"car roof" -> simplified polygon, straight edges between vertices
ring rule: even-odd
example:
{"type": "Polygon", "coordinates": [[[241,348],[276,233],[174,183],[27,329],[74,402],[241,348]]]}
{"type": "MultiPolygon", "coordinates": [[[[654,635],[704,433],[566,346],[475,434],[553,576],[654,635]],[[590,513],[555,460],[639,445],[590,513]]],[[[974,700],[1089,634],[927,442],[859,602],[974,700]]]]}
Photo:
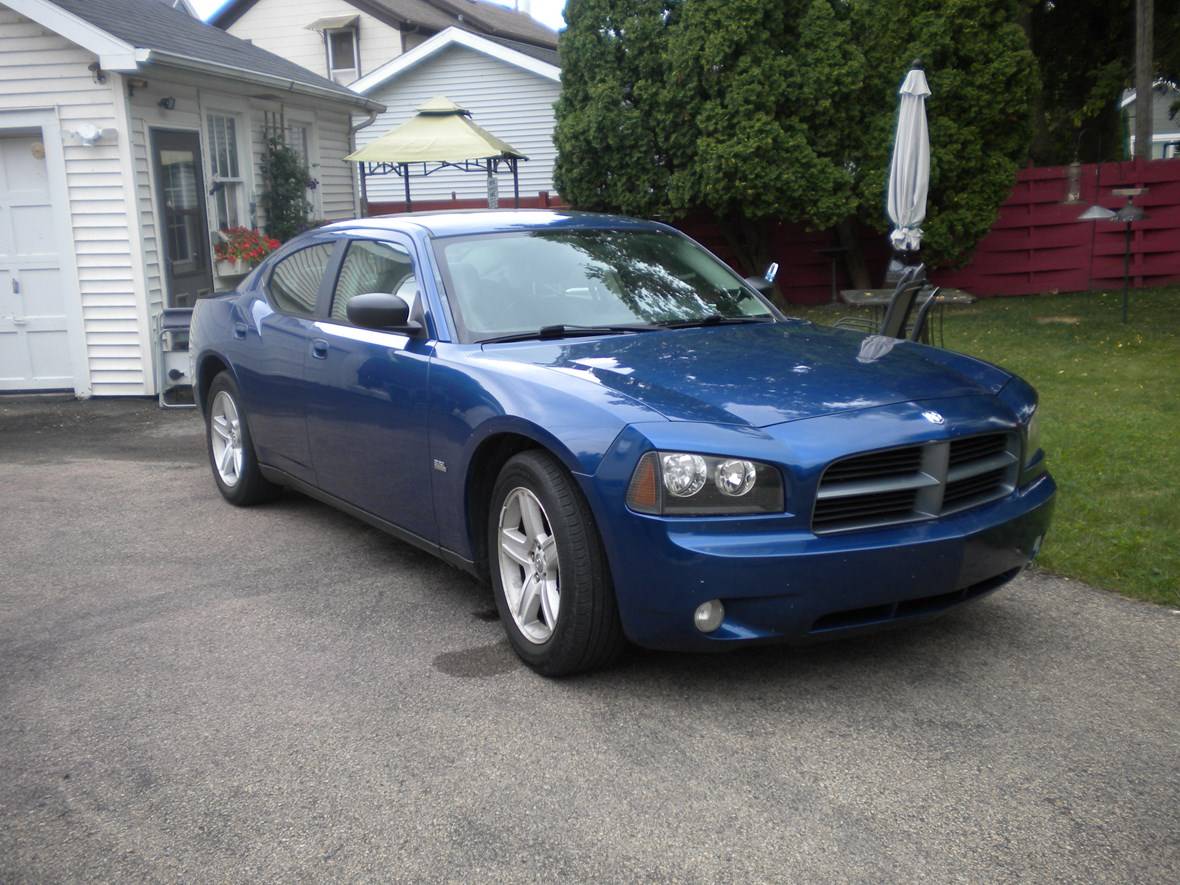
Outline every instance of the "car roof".
{"type": "Polygon", "coordinates": [[[656,222],[622,216],[569,210],[522,209],[481,210],[477,209],[397,214],[338,222],[323,228],[327,230],[354,230],[360,228],[407,232],[420,229],[433,237],[443,237],[522,230],[620,228],[655,230],[668,230],[667,226],[656,222]]]}

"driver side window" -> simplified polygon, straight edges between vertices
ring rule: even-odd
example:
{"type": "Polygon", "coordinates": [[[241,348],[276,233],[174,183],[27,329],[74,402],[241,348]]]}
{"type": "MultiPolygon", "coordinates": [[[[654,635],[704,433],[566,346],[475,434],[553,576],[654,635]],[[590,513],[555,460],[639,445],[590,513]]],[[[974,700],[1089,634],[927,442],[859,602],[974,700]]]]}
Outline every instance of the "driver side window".
{"type": "Polygon", "coordinates": [[[333,322],[348,323],[347,305],[352,298],[360,294],[375,292],[391,293],[402,297],[413,310],[418,289],[412,258],[407,250],[393,243],[368,241],[354,241],[350,244],[338,277],[329,316],[333,322]]]}

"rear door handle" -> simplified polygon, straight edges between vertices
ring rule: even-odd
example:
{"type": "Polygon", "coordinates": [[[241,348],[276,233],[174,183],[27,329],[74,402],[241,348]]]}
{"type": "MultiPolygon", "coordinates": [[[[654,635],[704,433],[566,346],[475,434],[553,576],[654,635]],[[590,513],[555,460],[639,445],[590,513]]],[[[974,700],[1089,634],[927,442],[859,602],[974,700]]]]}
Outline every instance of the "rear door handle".
{"type": "Polygon", "coordinates": [[[244,339],[246,336],[248,331],[248,327],[246,323],[238,321],[235,321],[233,328],[233,333],[235,338],[240,339],[244,339]]]}
{"type": "Polygon", "coordinates": [[[311,347],[312,357],[319,359],[326,359],[329,351],[329,345],[327,339],[312,339],[311,347]]]}

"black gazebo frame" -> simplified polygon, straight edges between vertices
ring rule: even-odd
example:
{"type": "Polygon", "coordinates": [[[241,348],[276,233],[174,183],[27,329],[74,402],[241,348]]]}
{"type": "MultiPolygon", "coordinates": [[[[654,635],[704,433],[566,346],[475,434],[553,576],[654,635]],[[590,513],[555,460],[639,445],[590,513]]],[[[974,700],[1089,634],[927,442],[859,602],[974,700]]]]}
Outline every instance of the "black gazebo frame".
{"type": "Polygon", "coordinates": [[[412,212],[410,180],[412,167],[422,166],[421,177],[426,177],[444,169],[451,168],[464,172],[483,172],[489,176],[497,174],[502,163],[512,172],[514,208],[520,208],[519,181],[519,161],[528,158],[497,156],[499,157],[476,158],[454,162],[450,161],[378,162],[359,162],[361,183],[361,197],[365,213],[368,213],[367,179],[372,176],[394,174],[403,178],[406,212],[412,212]]]}

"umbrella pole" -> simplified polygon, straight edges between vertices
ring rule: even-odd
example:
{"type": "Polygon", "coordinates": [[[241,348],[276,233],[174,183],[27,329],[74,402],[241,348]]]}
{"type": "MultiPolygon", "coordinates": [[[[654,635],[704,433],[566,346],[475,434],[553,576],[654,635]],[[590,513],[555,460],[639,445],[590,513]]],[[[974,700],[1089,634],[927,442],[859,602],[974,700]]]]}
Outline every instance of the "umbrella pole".
{"type": "Polygon", "coordinates": [[[402,169],[404,188],[405,212],[411,212],[412,208],[409,177],[409,167],[408,163],[402,163],[402,169]]]}
{"type": "Polygon", "coordinates": [[[366,165],[363,161],[358,164],[360,173],[361,211],[361,217],[368,217],[368,211],[367,186],[366,165]]]}
{"type": "Polygon", "coordinates": [[[519,161],[516,157],[511,160],[511,166],[513,178],[514,194],[514,208],[520,209],[519,179],[518,176],[518,165],[519,161]]]}

